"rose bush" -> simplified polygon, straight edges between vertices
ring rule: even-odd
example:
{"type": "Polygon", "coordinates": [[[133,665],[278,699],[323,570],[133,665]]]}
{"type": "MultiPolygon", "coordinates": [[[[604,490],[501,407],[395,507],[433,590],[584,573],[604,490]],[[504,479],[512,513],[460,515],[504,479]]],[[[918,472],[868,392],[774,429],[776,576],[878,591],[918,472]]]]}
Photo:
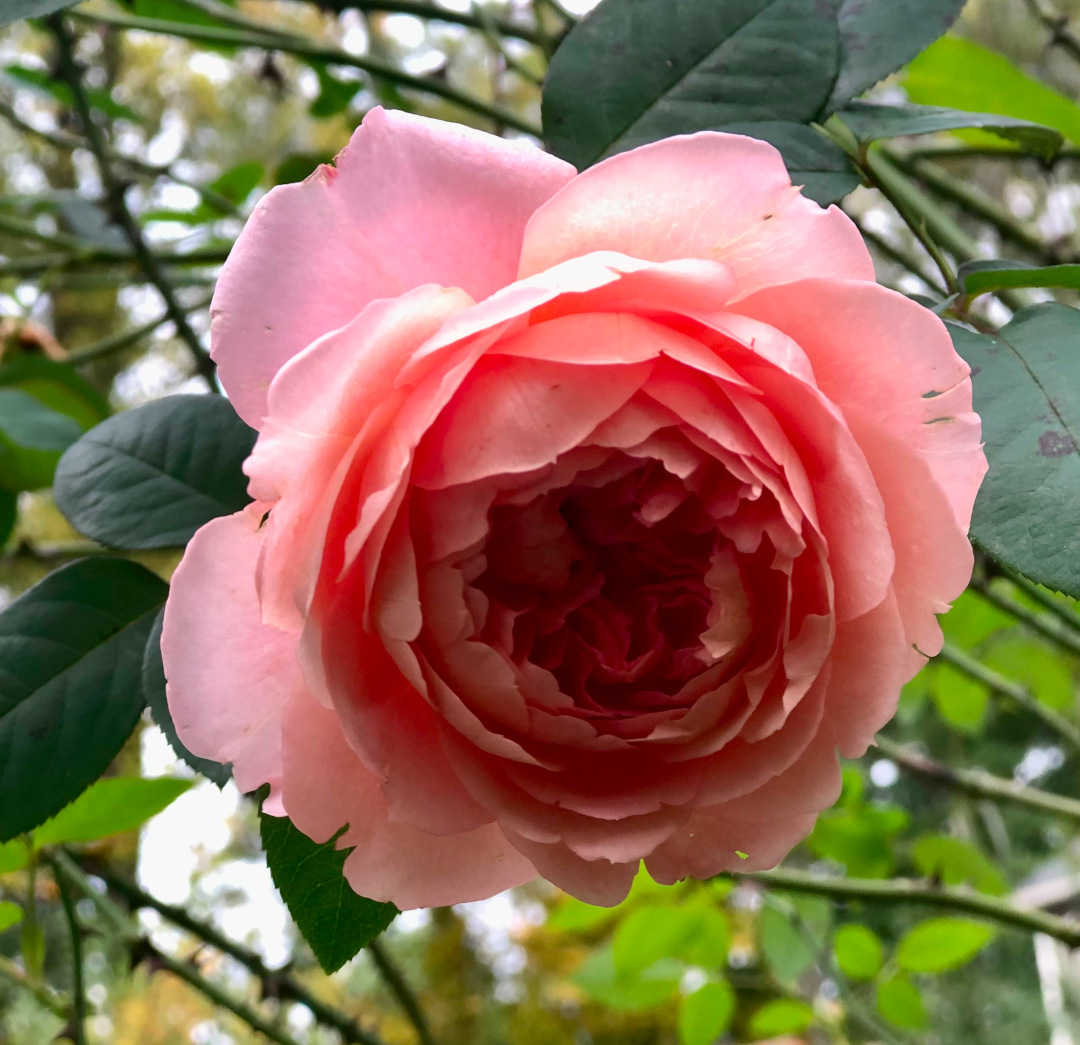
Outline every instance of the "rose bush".
{"type": "Polygon", "coordinates": [[[374,109],[334,165],[270,193],[256,209],[223,271],[213,305],[212,345],[224,389],[260,437],[246,467],[254,504],[199,531],[177,569],[165,615],[163,646],[170,704],[181,740],[197,754],[231,763],[241,789],[272,785],[266,808],[322,842],[348,823],[346,875],[357,892],[407,908],[477,899],[540,875],[587,901],[609,905],[623,898],[642,859],[658,881],[775,865],[839,793],[838,755],[859,756],[894,710],[900,688],[942,644],[937,617],[965,587],[973,563],[965,532],[985,464],[967,369],[935,314],[876,284],[870,258],[854,225],[835,207],[824,211],[793,188],[777,151],[756,139],[710,132],[661,141],[609,159],[581,174],[538,149],[456,126],[374,109]]]}

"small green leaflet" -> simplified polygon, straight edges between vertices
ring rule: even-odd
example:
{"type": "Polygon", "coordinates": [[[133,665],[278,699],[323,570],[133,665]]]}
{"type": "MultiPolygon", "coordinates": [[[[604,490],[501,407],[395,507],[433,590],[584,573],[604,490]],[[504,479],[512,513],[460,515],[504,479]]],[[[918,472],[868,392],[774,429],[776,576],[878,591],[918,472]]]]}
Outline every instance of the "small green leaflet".
{"type": "Polygon", "coordinates": [[[680,1045],[712,1045],[729,1027],[736,1009],[736,998],[734,990],[728,982],[720,981],[706,984],[681,1000],[678,1017],[678,1030],[680,1045]]]}
{"type": "Polygon", "coordinates": [[[960,918],[939,918],[922,922],[909,931],[901,940],[896,950],[896,962],[906,972],[928,974],[939,973],[959,968],[978,954],[996,935],[994,928],[984,923],[960,918]]]}
{"type": "Polygon", "coordinates": [[[344,877],[342,869],[350,850],[335,849],[336,837],[319,845],[301,832],[286,818],[260,813],[262,841],[273,880],[301,933],[311,948],[321,968],[328,974],[340,968],[388,926],[398,912],[393,904],[372,901],[356,894],[344,877]]]}
{"type": "Polygon", "coordinates": [[[837,931],[834,940],[834,952],[841,971],[852,980],[861,981],[871,981],[880,971],[884,962],[884,947],[879,937],[867,926],[855,922],[843,926],[837,931]]]}
{"type": "Polygon", "coordinates": [[[11,902],[4,901],[0,903],[0,932],[17,924],[23,919],[23,912],[21,907],[11,902]]]}

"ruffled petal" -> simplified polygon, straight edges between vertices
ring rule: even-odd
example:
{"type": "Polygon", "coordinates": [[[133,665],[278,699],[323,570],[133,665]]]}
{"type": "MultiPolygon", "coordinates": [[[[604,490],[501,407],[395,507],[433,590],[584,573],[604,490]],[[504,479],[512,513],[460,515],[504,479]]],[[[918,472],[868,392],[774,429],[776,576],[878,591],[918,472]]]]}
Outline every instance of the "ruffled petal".
{"type": "Polygon", "coordinates": [[[266,625],[261,620],[255,582],[256,565],[261,545],[258,517],[250,510],[206,523],[192,538],[174,574],[164,615],[162,651],[170,710],[180,739],[195,754],[222,762],[231,762],[238,787],[245,793],[281,776],[281,715],[288,698],[304,689],[296,654],[298,635],[266,625]]]}
{"type": "Polygon", "coordinates": [[[748,137],[714,132],[668,138],[609,158],[577,176],[535,212],[526,229],[519,275],[529,276],[575,256],[605,249],[656,262],[692,258],[723,262],[734,274],[740,296],[761,288],[817,275],[874,281],[873,263],[856,227],[836,206],[824,210],[793,187],[781,156],[770,144],[748,137]]]}
{"type": "Polygon", "coordinates": [[[240,236],[220,276],[212,307],[212,351],[223,383],[242,418],[258,428],[266,409],[266,391],[280,366],[316,339],[348,322],[374,299],[395,297],[427,282],[461,288],[478,300],[514,281],[525,224],[535,209],[575,174],[572,166],[524,142],[515,142],[450,123],[374,108],[332,166],[322,166],[303,183],[276,187],[259,203],[240,236]]]}

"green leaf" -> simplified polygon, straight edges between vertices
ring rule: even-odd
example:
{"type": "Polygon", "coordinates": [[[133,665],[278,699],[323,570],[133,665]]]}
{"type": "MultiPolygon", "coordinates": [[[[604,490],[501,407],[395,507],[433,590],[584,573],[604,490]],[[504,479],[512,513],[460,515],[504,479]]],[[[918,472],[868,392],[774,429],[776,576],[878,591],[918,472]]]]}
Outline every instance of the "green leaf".
{"type": "Polygon", "coordinates": [[[935,663],[929,671],[931,682],[931,697],[943,719],[955,728],[965,733],[976,733],[983,725],[989,704],[989,695],[985,686],[946,663],[935,663]]]}
{"type": "Polygon", "coordinates": [[[40,848],[48,845],[89,842],[132,831],[164,809],[191,787],[192,781],[162,776],[154,779],[111,777],[97,781],[55,816],[36,829],[33,834],[34,846],[40,848]]]}
{"type": "Polygon", "coordinates": [[[706,984],[681,1000],[678,1015],[678,1034],[681,1045],[712,1045],[729,1027],[736,1008],[736,995],[730,984],[725,981],[706,984]]]}
{"type": "Polygon", "coordinates": [[[61,364],[42,356],[21,354],[0,363],[0,387],[13,387],[29,393],[46,406],[77,421],[83,430],[89,429],[110,415],[110,410],[106,400],[70,366],[61,364]]]}
{"type": "Polygon", "coordinates": [[[289,155],[279,164],[274,173],[274,185],[302,181],[312,174],[320,164],[330,164],[334,158],[332,153],[304,153],[289,155]]]}
{"type": "Polygon", "coordinates": [[[594,906],[567,895],[558,904],[546,920],[546,928],[559,932],[586,932],[602,925],[617,915],[615,909],[594,906]]]}
{"type": "Polygon", "coordinates": [[[714,907],[698,905],[671,906],[657,905],[635,908],[619,925],[612,940],[612,952],[615,968],[621,974],[639,973],[661,959],[672,958],[709,967],[719,966],[725,960],[730,941],[730,929],[725,915],[714,907]]]}
{"type": "Polygon", "coordinates": [[[941,618],[942,627],[947,638],[954,644],[966,650],[971,650],[985,642],[999,631],[1012,627],[1015,623],[1014,619],[974,592],[967,590],[955,601],[948,613],[941,618]]]}
{"type": "Polygon", "coordinates": [[[957,272],[957,278],[964,295],[972,299],[980,295],[1015,288],[1055,288],[1080,289],[1080,264],[1066,264],[1038,267],[1004,259],[970,261],[961,265],[957,272]]]}
{"type": "Polygon", "coordinates": [[[844,0],[839,13],[842,53],[840,68],[828,107],[830,113],[899,69],[949,29],[961,12],[967,0],[906,0],[902,2],[867,2],[863,0],[844,0]]]}
{"type": "Polygon", "coordinates": [[[23,912],[22,908],[11,902],[4,901],[0,903],[0,932],[1,932],[17,924],[23,919],[23,912]]]}
{"type": "Polygon", "coordinates": [[[311,115],[317,118],[325,118],[341,114],[346,111],[356,94],[363,88],[363,84],[357,80],[341,80],[331,74],[324,62],[312,61],[308,63],[316,73],[320,89],[318,95],[311,103],[308,110],[311,115]]]}
{"type": "Polygon", "coordinates": [[[856,923],[843,925],[834,936],[834,949],[837,962],[841,970],[848,978],[858,981],[870,981],[880,972],[884,962],[884,947],[879,937],[869,927],[856,923]]]}
{"type": "Polygon", "coordinates": [[[881,1015],[898,1027],[917,1030],[925,1027],[927,1023],[927,1016],[919,991],[906,976],[896,974],[879,983],[876,994],[876,1006],[881,1015]]]}
{"type": "Polygon", "coordinates": [[[913,863],[921,875],[934,878],[949,886],[969,884],[978,891],[994,895],[1003,895],[1007,890],[1007,884],[1001,873],[986,856],[973,844],[958,838],[936,834],[926,834],[917,839],[913,845],[911,854],[913,863]]]}
{"type": "Polygon", "coordinates": [[[956,969],[967,963],[995,937],[995,930],[984,923],[960,918],[938,918],[922,922],[905,934],[897,947],[896,962],[905,972],[933,974],[956,969]]]}
{"type": "Polygon", "coordinates": [[[828,901],[813,897],[782,897],[770,899],[762,912],[759,927],[761,952],[766,962],[781,983],[794,983],[815,963],[826,939],[832,915],[832,907],[828,901]]]}
{"type": "Polygon", "coordinates": [[[1055,129],[1071,142],[1080,142],[1080,108],[1068,98],[1026,75],[1003,56],[966,39],[947,35],[910,63],[903,83],[911,100],[917,103],[1011,116],[1055,129]]]}
{"type": "Polygon", "coordinates": [[[12,492],[42,488],[50,485],[60,454],[82,435],[82,428],[75,420],[46,406],[30,393],[18,388],[0,387],[0,488],[12,492]]]}
{"type": "Polygon", "coordinates": [[[161,650],[162,623],[164,610],[158,613],[147,639],[142,668],[142,687],[145,700],[154,720],[177,756],[193,769],[209,779],[220,788],[231,779],[231,770],[229,766],[197,756],[188,750],[178,737],[167,701],[166,686],[161,650]]]}
{"type": "Polygon", "coordinates": [[[263,164],[257,161],[249,161],[238,165],[225,172],[208,187],[237,206],[244,203],[253,190],[260,184],[265,172],[263,164]]]}
{"type": "Polygon", "coordinates": [[[0,875],[20,870],[29,864],[30,854],[29,847],[22,838],[16,838],[8,842],[0,844],[0,875]]]}
{"type": "Polygon", "coordinates": [[[324,972],[334,973],[388,926],[398,912],[393,904],[376,902],[355,894],[344,877],[342,868],[351,849],[339,850],[335,848],[337,836],[324,844],[317,844],[301,832],[286,818],[260,813],[262,841],[272,878],[289,911],[324,972]]]}
{"type": "Polygon", "coordinates": [[[664,959],[636,974],[620,974],[616,968],[611,947],[605,947],[593,952],[570,979],[589,997],[603,1005],[621,1011],[638,1011],[648,1009],[667,1001],[677,994],[684,967],[674,959],[664,959]]]}
{"type": "Polygon", "coordinates": [[[228,401],[217,396],[176,395],[118,414],[92,429],[65,453],[56,471],[54,493],[58,507],[77,530],[106,545],[125,548],[158,548],[183,545],[206,521],[241,510],[249,501],[241,466],[254,444],[256,433],[241,421],[228,401]]]}
{"type": "Polygon", "coordinates": [[[18,495],[10,491],[0,490],[0,549],[2,549],[12,535],[18,516],[18,495]]]}
{"type": "Polygon", "coordinates": [[[78,0],[5,0],[0,7],[0,27],[22,20],[41,17],[73,5],[78,0]]]}
{"type": "Polygon", "coordinates": [[[543,122],[549,149],[581,169],[608,155],[665,137],[742,122],[775,121],[806,123],[816,118],[830,95],[840,60],[840,34],[833,0],[605,0],[565,38],[551,62],[543,93],[543,122]]]}
{"type": "Polygon", "coordinates": [[[750,1034],[755,1039],[767,1039],[800,1032],[806,1029],[814,1018],[813,1010],[809,1005],[794,999],[782,998],[768,1002],[755,1012],[749,1023],[750,1034]]]}
{"type": "MultiPolygon", "coordinates": [[[[23,87],[49,97],[69,108],[74,104],[70,87],[47,72],[18,65],[7,65],[3,70],[4,75],[23,87]]],[[[88,87],[86,93],[91,106],[112,118],[140,122],[142,118],[129,107],[115,101],[107,89],[88,87]]]]}
{"type": "Polygon", "coordinates": [[[899,807],[866,805],[852,810],[831,809],[821,816],[807,842],[815,855],[831,859],[843,865],[849,874],[859,877],[886,877],[892,870],[895,863],[893,840],[909,823],[909,815],[899,807]]]}
{"type": "Polygon", "coordinates": [[[749,135],[768,142],[781,152],[793,183],[802,187],[803,194],[823,205],[837,202],[860,185],[860,177],[855,172],[847,155],[834,143],[812,128],[798,123],[771,121],[762,122],[729,124],[721,129],[729,132],[749,135]]]}
{"type": "Polygon", "coordinates": [[[1025,120],[995,114],[972,112],[935,106],[893,106],[855,102],[836,114],[852,132],[860,143],[868,143],[874,140],[926,134],[965,128],[980,128],[991,132],[1046,160],[1052,159],[1062,147],[1063,137],[1059,131],[1025,120]]]}
{"type": "Polygon", "coordinates": [[[1021,310],[996,336],[980,335],[950,323],[949,328],[958,352],[972,366],[975,410],[982,416],[983,434],[990,469],[976,500],[971,529],[972,537],[991,554],[1044,586],[1075,596],[1080,593],[1080,531],[1074,521],[1080,498],[1080,369],[1080,312],[1051,302],[1021,310]]]}
{"type": "Polygon", "coordinates": [[[1059,711],[1068,709],[1074,703],[1074,688],[1073,675],[1066,661],[1045,645],[1019,636],[995,642],[981,658],[986,665],[1028,688],[1041,702],[1059,711]]]}
{"type": "Polygon", "coordinates": [[[72,801],[106,769],[131,733],[144,706],[140,683],[143,650],[156,613],[167,595],[167,585],[144,567],[124,559],[97,558],[80,560],[56,570],[0,612],[0,822],[0,841],[6,841],[42,823],[72,801]]]}

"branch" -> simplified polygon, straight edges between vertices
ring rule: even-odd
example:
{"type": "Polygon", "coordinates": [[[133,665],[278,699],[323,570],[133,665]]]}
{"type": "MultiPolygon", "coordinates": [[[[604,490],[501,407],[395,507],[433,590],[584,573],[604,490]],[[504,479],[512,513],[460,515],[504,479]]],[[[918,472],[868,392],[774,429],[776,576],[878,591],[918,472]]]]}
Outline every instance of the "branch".
{"type": "Polygon", "coordinates": [[[1023,785],[1011,780],[995,776],[984,771],[960,769],[925,757],[882,736],[878,736],[875,741],[878,750],[885,756],[910,771],[973,797],[1006,802],[1049,813],[1067,819],[1080,822],[1080,801],[1023,785]]]}
{"type": "Polygon", "coordinates": [[[1071,54],[1075,59],[1080,60],[1080,40],[1067,29],[1069,18],[1062,13],[1048,11],[1043,8],[1039,0],[1026,0],[1028,8],[1051,33],[1051,44],[1060,46],[1071,54]]]}
{"type": "Polygon", "coordinates": [[[207,381],[212,391],[217,391],[214,365],[188,321],[186,314],[144,237],[140,226],[128,207],[125,198],[125,187],[116,177],[110,164],[105,140],[100,129],[94,121],[90,104],[74,54],[74,43],[62,14],[50,16],[47,21],[58,43],[60,76],[69,86],[82,129],[96,161],[104,190],[113,212],[128,239],[139,265],[161,295],[178,335],[186,342],[193,353],[197,370],[207,381]]]}
{"type": "Polygon", "coordinates": [[[73,986],[72,990],[73,996],[70,1020],[67,1028],[75,1045],[87,1045],[86,1028],[86,999],[84,977],[82,934],[71,895],[70,883],[60,867],[50,858],[45,856],[45,862],[51,867],[56,882],[69,931],[71,947],[73,986]]]}
{"type": "Polygon", "coordinates": [[[917,258],[908,252],[892,244],[880,234],[868,229],[862,224],[856,221],[857,226],[864,239],[870,243],[887,258],[921,280],[932,292],[943,298],[947,296],[947,291],[936,279],[923,271],[917,258]]]}
{"type": "Polygon", "coordinates": [[[732,872],[727,876],[738,882],[754,882],[770,888],[821,896],[839,900],[863,900],[880,903],[910,903],[960,912],[1007,926],[1052,937],[1072,948],[1080,947],[1080,924],[1074,920],[1049,914],[1042,910],[1021,908],[1006,900],[964,889],[908,879],[870,879],[839,877],[831,878],[794,869],[778,868],[772,871],[750,872],[732,872]]]}
{"type": "MultiPolygon", "coordinates": [[[[62,272],[76,263],[81,268],[93,265],[131,266],[137,262],[130,251],[106,247],[102,247],[80,254],[64,253],[44,254],[15,258],[8,258],[0,262],[0,277],[13,276],[26,278],[54,272],[62,272]]],[[[164,266],[191,266],[220,265],[226,260],[230,248],[207,247],[184,253],[156,253],[152,255],[158,264],[164,266]]]]}
{"type": "Polygon", "coordinates": [[[0,978],[6,979],[15,986],[31,994],[40,1005],[60,1018],[67,1020],[70,1015],[70,1008],[64,1000],[43,983],[35,983],[17,964],[7,957],[0,955],[0,978]]]}
{"type": "Polygon", "coordinates": [[[73,11],[72,18],[124,28],[169,35],[196,41],[233,45],[294,54],[323,61],[333,65],[353,67],[394,84],[437,96],[486,118],[536,137],[541,137],[542,130],[509,111],[490,105],[436,78],[414,76],[385,63],[363,56],[354,55],[339,48],[325,45],[298,35],[288,35],[263,29],[244,29],[207,26],[99,12],[73,11]]]}
{"type": "Polygon", "coordinates": [[[1076,752],[1080,752],[1080,728],[1033,696],[1026,688],[1007,679],[964,652],[946,643],[937,658],[987,686],[991,691],[1013,702],[1037,718],[1058,735],[1076,752]]]}
{"type": "Polygon", "coordinates": [[[1080,635],[1076,631],[1076,626],[1069,627],[1062,621],[1031,610],[1021,602],[997,590],[984,578],[974,577],[969,585],[984,599],[1014,618],[1066,652],[1075,655],[1080,655],[1080,635]]]}
{"type": "Polygon", "coordinates": [[[1004,577],[1017,587],[1029,598],[1039,603],[1041,607],[1054,616],[1070,631],[1080,633],[1080,617],[1075,610],[1075,603],[1063,603],[1050,592],[1005,565],[985,555],[982,566],[987,575],[987,580],[992,580],[994,575],[1004,577]]]}
{"type": "Polygon", "coordinates": [[[367,945],[367,950],[380,974],[395,997],[415,1030],[421,1045],[434,1045],[434,1040],[418,1000],[408,984],[378,939],[374,939],[367,945]]]}
{"type": "Polygon", "coordinates": [[[177,926],[239,962],[258,979],[263,994],[295,1001],[307,1007],[317,1021],[336,1030],[347,1045],[382,1045],[377,1039],[369,1034],[354,1020],[320,1000],[299,980],[287,971],[268,968],[257,954],[230,939],[211,925],[192,916],[184,909],[163,902],[96,861],[83,861],[83,868],[104,881],[107,887],[120,895],[134,907],[153,909],[177,926]]]}
{"type": "MultiPolygon", "coordinates": [[[[61,362],[66,365],[77,366],[99,358],[119,352],[137,343],[171,319],[169,312],[165,311],[146,323],[127,331],[123,331],[109,336],[84,347],[71,351],[61,362]]],[[[200,311],[210,304],[211,299],[208,295],[185,309],[188,313],[200,311]]]]}
{"type": "Polygon", "coordinates": [[[278,1045],[300,1045],[292,1037],[246,1002],[223,990],[204,976],[192,962],[178,959],[162,951],[141,933],[128,914],[109,898],[94,889],[82,868],[64,850],[54,850],[52,859],[82,894],[92,901],[99,912],[115,933],[131,949],[134,962],[148,961],[152,969],[159,968],[164,969],[187,983],[214,1004],[232,1013],[249,1026],[278,1045]]]}

